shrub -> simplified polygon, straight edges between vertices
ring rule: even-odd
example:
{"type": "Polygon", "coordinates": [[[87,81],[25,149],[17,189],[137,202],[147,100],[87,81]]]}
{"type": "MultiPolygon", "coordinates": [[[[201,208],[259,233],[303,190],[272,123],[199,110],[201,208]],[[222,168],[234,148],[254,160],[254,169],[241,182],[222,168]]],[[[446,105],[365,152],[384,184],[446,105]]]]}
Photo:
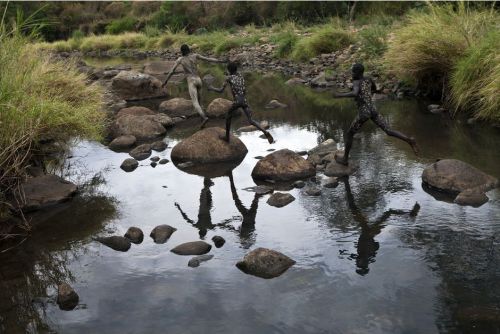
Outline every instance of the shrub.
{"type": "Polygon", "coordinates": [[[134,18],[130,17],[125,17],[123,18],[114,20],[109,24],[106,27],[106,32],[109,34],[120,34],[124,32],[133,31],[137,22],[138,21],[134,18]]]}
{"type": "Polygon", "coordinates": [[[292,51],[298,39],[297,34],[293,31],[285,31],[272,38],[272,41],[278,45],[275,52],[275,56],[280,57],[278,58],[283,58],[289,55],[292,51]]]}
{"type": "Polygon", "coordinates": [[[359,35],[362,45],[362,47],[370,57],[376,56],[380,56],[386,51],[387,47],[387,38],[388,28],[384,26],[380,25],[374,25],[365,28],[359,31],[359,35]]]}
{"type": "Polygon", "coordinates": [[[354,43],[354,39],[351,33],[340,28],[331,26],[325,26],[312,34],[312,36],[303,38],[297,43],[292,54],[292,59],[304,61],[323,53],[330,53],[344,48],[353,43],[354,43]]]}
{"type": "Polygon", "coordinates": [[[463,58],[458,61],[453,70],[451,78],[451,93],[450,100],[456,112],[460,110],[467,110],[472,111],[476,118],[483,119],[491,119],[500,122],[500,100],[497,95],[500,90],[500,55],[498,51],[500,48],[500,32],[495,30],[491,32],[478,44],[470,47],[466,52],[463,58]]]}

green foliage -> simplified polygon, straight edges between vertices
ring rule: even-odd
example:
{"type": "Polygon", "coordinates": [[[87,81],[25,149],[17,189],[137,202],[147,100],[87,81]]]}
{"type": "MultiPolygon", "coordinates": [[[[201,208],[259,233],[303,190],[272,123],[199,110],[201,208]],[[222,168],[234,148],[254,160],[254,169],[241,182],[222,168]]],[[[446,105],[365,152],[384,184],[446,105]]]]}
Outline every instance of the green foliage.
{"type": "Polygon", "coordinates": [[[292,54],[292,58],[300,61],[304,61],[323,53],[330,53],[344,48],[355,42],[351,33],[341,28],[330,25],[325,25],[312,34],[312,36],[303,38],[297,42],[292,54]]]}
{"type": "Polygon", "coordinates": [[[84,39],[82,38],[86,36],[85,35],[82,31],[78,29],[79,30],[74,30],[71,37],[72,39],[79,40],[84,39]]]}
{"type": "Polygon", "coordinates": [[[370,57],[380,56],[386,51],[387,47],[387,40],[388,28],[384,26],[380,25],[374,25],[365,28],[359,31],[359,37],[362,44],[363,48],[370,57]]]}
{"type": "Polygon", "coordinates": [[[278,34],[271,40],[278,45],[275,52],[275,56],[282,58],[287,57],[293,50],[298,39],[297,34],[293,31],[287,30],[283,32],[278,34]]]}
{"type": "Polygon", "coordinates": [[[125,17],[111,21],[111,23],[106,26],[106,32],[109,34],[116,34],[114,35],[120,34],[124,32],[133,31],[137,22],[137,20],[131,17],[125,17]]]}
{"type": "Polygon", "coordinates": [[[451,79],[451,101],[456,111],[454,112],[467,110],[472,112],[476,118],[483,119],[490,119],[500,122],[500,100],[497,95],[500,91],[500,55],[498,51],[500,48],[500,33],[497,29],[487,35],[481,42],[476,45],[471,46],[466,52],[463,58],[459,60],[454,67],[451,79]]]}

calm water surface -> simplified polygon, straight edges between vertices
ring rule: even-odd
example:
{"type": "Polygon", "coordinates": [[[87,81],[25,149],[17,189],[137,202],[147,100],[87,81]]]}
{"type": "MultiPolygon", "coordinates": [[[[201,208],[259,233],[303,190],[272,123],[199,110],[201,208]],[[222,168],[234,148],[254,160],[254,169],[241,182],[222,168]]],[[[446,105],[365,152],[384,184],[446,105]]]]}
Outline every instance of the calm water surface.
{"type": "MultiPolygon", "coordinates": [[[[314,92],[306,87],[286,87],[280,77],[265,77],[249,74],[249,99],[257,119],[271,121],[271,131],[277,142],[271,146],[255,132],[239,135],[249,151],[244,161],[227,175],[211,179],[182,172],[171,163],[151,168],[147,159],[132,173],[124,173],[118,166],[129,155],[110,151],[98,142],[76,141],[63,168],[57,170],[65,177],[84,186],[82,192],[72,201],[51,211],[38,213],[31,218],[37,224],[30,237],[19,247],[0,255],[0,332],[114,333],[500,333],[500,191],[489,191],[490,202],[479,208],[463,207],[422,189],[421,174],[424,167],[437,158],[458,158],[500,178],[499,130],[468,126],[441,116],[426,113],[424,106],[415,101],[387,101],[378,103],[379,109],[395,128],[416,137],[421,147],[423,158],[414,157],[407,145],[387,136],[370,124],[365,125],[355,141],[351,158],[360,165],[360,170],[333,189],[323,188],[321,197],[308,197],[299,189],[290,190],[297,200],[282,209],[266,204],[268,195],[260,197],[243,189],[255,185],[250,175],[259,155],[266,155],[269,148],[300,150],[310,149],[325,139],[334,138],[342,148],[342,131],[357,113],[351,100],[332,102],[327,92],[314,92]],[[269,247],[292,257],[298,263],[279,278],[266,280],[244,274],[234,266],[248,251],[258,247],[269,247]],[[215,235],[222,235],[227,241],[223,248],[211,250],[214,258],[195,269],[187,266],[189,258],[173,254],[169,250],[180,243],[202,239],[209,241],[215,235]],[[146,235],[143,243],[123,254],[90,240],[94,236],[123,235],[130,226],[139,226],[146,235]],[[80,305],[71,312],[60,311],[54,301],[56,283],[69,280],[80,296],[80,305]],[[158,224],[168,224],[178,229],[166,244],[155,244],[147,235],[158,224]],[[390,209],[410,211],[417,201],[422,206],[417,216],[391,215],[385,220],[380,218],[390,209]],[[288,104],[289,109],[267,110],[263,106],[274,97],[288,104]]],[[[199,120],[195,119],[167,132],[168,150],[154,155],[169,159],[171,149],[178,141],[194,132],[199,120]]],[[[186,87],[172,88],[172,94],[187,97],[186,87]]],[[[234,126],[246,125],[243,118],[238,118],[234,126]]],[[[204,105],[217,95],[207,94],[204,105]]],[[[213,120],[208,126],[223,125],[213,120]]]]}

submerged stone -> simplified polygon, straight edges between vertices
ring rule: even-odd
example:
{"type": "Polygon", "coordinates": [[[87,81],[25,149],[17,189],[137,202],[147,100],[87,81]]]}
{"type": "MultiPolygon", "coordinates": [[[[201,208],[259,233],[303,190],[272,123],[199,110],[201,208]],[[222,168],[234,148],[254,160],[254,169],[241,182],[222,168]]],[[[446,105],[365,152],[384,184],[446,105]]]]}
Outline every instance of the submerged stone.
{"type": "Polygon", "coordinates": [[[194,257],[189,260],[188,265],[190,267],[198,267],[201,263],[209,260],[213,258],[213,255],[209,254],[204,254],[206,255],[201,255],[194,257]]]}

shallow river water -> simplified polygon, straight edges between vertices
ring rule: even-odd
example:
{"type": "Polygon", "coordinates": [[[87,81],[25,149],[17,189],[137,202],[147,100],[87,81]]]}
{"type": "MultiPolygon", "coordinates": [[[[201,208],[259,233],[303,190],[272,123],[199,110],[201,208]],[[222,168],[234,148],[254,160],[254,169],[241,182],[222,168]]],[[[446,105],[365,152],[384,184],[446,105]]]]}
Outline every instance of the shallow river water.
{"type": "MultiPolygon", "coordinates": [[[[30,237],[17,248],[0,255],[0,332],[11,333],[37,332],[78,333],[500,333],[500,190],[488,191],[490,201],[479,208],[462,207],[437,194],[429,194],[421,186],[422,169],[437,158],[455,158],[463,160],[500,178],[500,132],[487,127],[472,127],[444,116],[426,113],[425,104],[410,100],[377,102],[378,107],[393,127],[416,137],[422,151],[422,158],[415,157],[407,145],[387,136],[372,124],[366,124],[354,141],[352,157],[360,166],[359,171],[332,189],[323,188],[320,197],[309,197],[300,189],[290,190],[296,200],[284,208],[275,208],[266,203],[268,195],[260,197],[242,188],[255,185],[250,173],[257,161],[254,157],[268,154],[268,149],[308,150],[328,138],[334,138],[342,148],[342,132],[357,113],[353,101],[331,101],[328,92],[315,92],[305,87],[287,87],[281,77],[248,75],[249,99],[258,120],[269,120],[276,143],[270,145],[255,132],[238,135],[250,152],[230,175],[210,179],[182,172],[171,163],[152,168],[146,159],[134,172],[126,173],[118,167],[128,154],[113,152],[98,142],[76,141],[59,174],[85,187],[75,199],[53,210],[38,213],[32,217],[35,226],[30,237]],[[258,247],[273,248],[293,258],[297,263],[280,277],[268,280],[244,274],[234,266],[247,252],[258,247]],[[203,239],[210,243],[215,234],[227,239],[223,248],[212,248],[213,259],[196,268],[186,266],[189,258],[173,254],[168,250],[183,242],[203,239]],[[144,241],[123,254],[91,240],[94,236],[123,235],[130,226],[139,226],[145,233],[144,241]],[[74,311],[61,311],[54,302],[55,288],[59,281],[69,281],[80,296],[80,303],[74,311]],[[178,229],[165,244],[155,244],[148,235],[159,224],[168,224],[178,229]],[[417,217],[391,216],[383,222],[379,218],[390,209],[411,210],[417,201],[421,207],[417,217]],[[289,105],[286,109],[265,110],[263,105],[275,98],[289,105]]],[[[165,139],[170,148],[154,156],[169,158],[171,149],[178,141],[195,132],[200,119],[194,119],[169,131],[165,139]]],[[[174,95],[188,96],[185,87],[180,86],[174,95]]],[[[204,106],[217,95],[207,93],[203,100],[204,106]]],[[[246,123],[241,116],[235,120],[234,129],[246,123]]],[[[222,126],[222,121],[210,121],[209,126],[222,126]]]]}

